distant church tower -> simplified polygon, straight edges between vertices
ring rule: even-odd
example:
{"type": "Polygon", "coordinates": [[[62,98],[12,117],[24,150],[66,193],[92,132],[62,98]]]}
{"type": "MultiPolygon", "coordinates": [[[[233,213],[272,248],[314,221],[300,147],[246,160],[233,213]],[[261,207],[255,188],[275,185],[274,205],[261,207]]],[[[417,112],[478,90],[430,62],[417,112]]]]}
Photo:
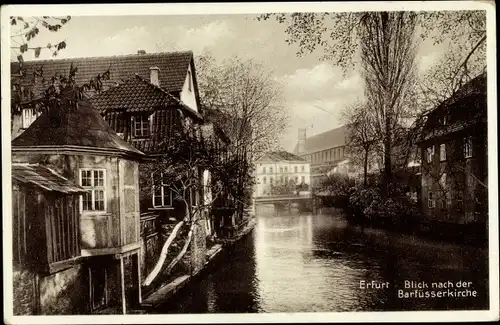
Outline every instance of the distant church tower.
{"type": "Polygon", "coordinates": [[[306,128],[299,128],[298,133],[298,141],[297,154],[300,154],[306,151],[306,128]]]}

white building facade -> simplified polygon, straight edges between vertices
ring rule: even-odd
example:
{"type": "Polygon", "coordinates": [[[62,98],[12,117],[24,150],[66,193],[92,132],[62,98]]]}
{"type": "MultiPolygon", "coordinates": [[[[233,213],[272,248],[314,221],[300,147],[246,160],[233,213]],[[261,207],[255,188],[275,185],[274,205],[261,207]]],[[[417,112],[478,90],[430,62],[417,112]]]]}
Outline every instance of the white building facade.
{"type": "Polygon", "coordinates": [[[254,196],[258,197],[271,195],[271,188],[274,186],[283,185],[292,182],[297,185],[305,184],[309,189],[310,183],[310,163],[303,159],[285,151],[279,151],[277,152],[270,152],[260,159],[254,162],[255,164],[255,179],[256,183],[254,196]]]}

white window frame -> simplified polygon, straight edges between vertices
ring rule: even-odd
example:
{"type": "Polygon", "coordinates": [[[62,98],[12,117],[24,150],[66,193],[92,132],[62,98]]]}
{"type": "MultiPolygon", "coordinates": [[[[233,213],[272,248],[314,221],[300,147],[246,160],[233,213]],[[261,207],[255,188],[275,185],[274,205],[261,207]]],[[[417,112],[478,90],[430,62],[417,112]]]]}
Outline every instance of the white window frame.
{"type": "Polygon", "coordinates": [[[426,152],[427,160],[428,163],[431,163],[433,159],[435,148],[435,146],[433,145],[431,146],[426,148],[426,152]]]}
{"type": "Polygon", "coordinates": [[[151,134],[151,116],[141,115],[135,115],[133,119],[133,125],[134,135],[133,133],[134,138],[142,138],[149,137],[151,134]],[[138,123],[141,125],[140,129],[137,128],[138,123]],[[138,134],[137,130],[141,130],[141,134],[138,134]],[[143,127],[145,123],[147,123],[147,127],[143,127]],[[147,130],[147,134],[143,134],[145,130],[147,130]]]}
{"type": "Polygon", "coordinates": [[[442,189],[445,191],[447,190],[447,175],[446,173],[442,173],[441,177],[440,175],[439,183],[442,189]]]}
{"type": "Polygon", "coordinates": [[[161,184],[159,185],[155,185],[154,176],[152,173],[152,177],[153,183],[152,196],[152,203],[154,208],[171,208],[173,204],[173,194],[171,189],[168,185],[163,183],[163,173],[160,173],[161,184]],[[156,186],[160,186],[161,188],[161,205],[156,205],[155,202],[155,192],[156,186]],[[170,197],[170,205],[166,205],[164,201],[165,195],[164,190],[165,192],[165,189],[169,190],[170,194],[169,199],[170,197]]]}
{"type": "Polygon", "coordinates": [[[446,159],[446,144],[440,144],[440,161],[446,161],[447,157],[446,159]]]}
{"type": "Polygon", "coordinates": [[[474,155],[473,154],[472,137],[470,136],[464,138],[464,157],[466,158],[470,158],[474,155]]]}
{"type": "Polygon", "coordinates": [[[79,168],[79,184],[85,189],[91,190],[91,194],[92,210],[83,210],[83,199],[84,195],[80,195],[80,213],[107,213],[107,208],[106,183],[107,185],[106,178],[106,169],[98,168],[79,168]],[[103,210],[95,210],[95,190],[103,190],[104,208],[103,210]],[[94,181],[94,171],[103,171],[103,186],[95,186],[94,181]],[[82,181],[82,172],[89,171],[91,172],[91,186],[83,186],[82,181]]]}
{"type": "Polygon", "coordinates": [[[22,128],[25,129],[29,127],[41,114],[41,112],[39,112],[35,114],[34,109],[35,108],[23,108],[22,111],[22,128]]]}

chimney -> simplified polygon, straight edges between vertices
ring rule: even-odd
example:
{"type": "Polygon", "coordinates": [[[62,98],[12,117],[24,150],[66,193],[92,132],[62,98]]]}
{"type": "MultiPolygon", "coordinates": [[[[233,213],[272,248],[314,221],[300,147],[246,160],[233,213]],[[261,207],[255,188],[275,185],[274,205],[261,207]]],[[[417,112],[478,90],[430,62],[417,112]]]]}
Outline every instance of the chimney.
{"type": "Polygon", "coordinates": [[[138,50],[137,53],[138,55],[142,55],[146,54],[146,51],[144,50],[138,50]]]}
{"type": "Polygon", "coordinates": [[[306,129],[304,128],[299,128],[298,133],[298,143],[297,154],[300,154],[306,151],[306,129]]]}
{"type": "Polygon", "coordinates": [[[160,86],[159,75],[159,71],[161,70],[157,67],[150,67],[150,80],[151,84],[152,84],[156,86],[160,86]]]}

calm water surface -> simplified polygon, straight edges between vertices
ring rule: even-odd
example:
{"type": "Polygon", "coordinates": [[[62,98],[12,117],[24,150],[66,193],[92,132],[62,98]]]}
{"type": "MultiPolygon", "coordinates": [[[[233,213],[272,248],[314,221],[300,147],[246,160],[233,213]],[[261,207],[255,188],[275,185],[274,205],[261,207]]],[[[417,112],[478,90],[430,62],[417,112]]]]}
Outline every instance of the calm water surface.
{"type": "Polygon", "coordinates": [[[487,309],[487,254],[476,248],[451,244],[444,244],[434,241],[372,229],[351,227],[340,216],[318,215],[279,214],[261,207],[257,212],[257,227],[234,248],[220,256],[216,266],[185,288],[170,302],[158,308],[157,313],[214,313],[374,311],[471,309],[487,309]],[[406,299],[398,297],[398,290],[404,288],[405,280],[432,282],[452,282],[455,286],[457,281],[472,282],[471,290],[477,290],[477,297],[460,298],[406,299]],[[360,289],[360,281],[389,282],[389,288],[373,289],[360,289]]]}

